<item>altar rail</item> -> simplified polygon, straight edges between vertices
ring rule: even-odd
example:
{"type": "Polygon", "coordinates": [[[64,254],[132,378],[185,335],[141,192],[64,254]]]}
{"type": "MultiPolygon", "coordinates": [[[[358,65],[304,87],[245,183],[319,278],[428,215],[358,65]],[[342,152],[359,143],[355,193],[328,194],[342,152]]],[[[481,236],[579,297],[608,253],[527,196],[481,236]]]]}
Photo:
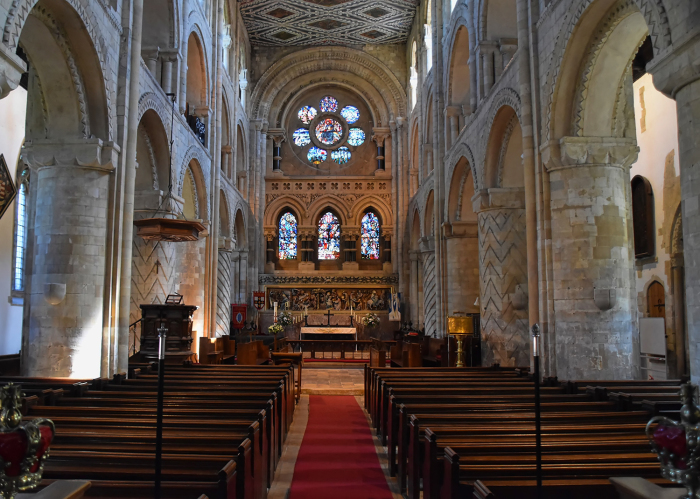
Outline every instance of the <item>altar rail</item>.
{"type": "Polygon", "coordinates": [[[294,351],[311,352],[311,358],[315,360],[317,352],[340,352],[340,359],[345,359],[346,352],[364,351],[368,352],[373,343],[372,340],[295,340],[287,339],[287,343],[292,346],[294,351]]]}

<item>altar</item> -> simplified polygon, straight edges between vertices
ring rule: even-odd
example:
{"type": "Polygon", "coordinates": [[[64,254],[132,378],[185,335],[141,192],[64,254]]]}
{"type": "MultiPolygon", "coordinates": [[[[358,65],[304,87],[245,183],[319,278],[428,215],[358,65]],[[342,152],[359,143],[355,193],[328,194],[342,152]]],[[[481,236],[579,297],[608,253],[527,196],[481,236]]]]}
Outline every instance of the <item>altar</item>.
{"type": "Polygon", "coordinates": [[[308,327],[309,326],[300,328],[300,339],[305,340],[357,340],[357,329],[354,327],[338,327],[334,326],[308,327]]]}

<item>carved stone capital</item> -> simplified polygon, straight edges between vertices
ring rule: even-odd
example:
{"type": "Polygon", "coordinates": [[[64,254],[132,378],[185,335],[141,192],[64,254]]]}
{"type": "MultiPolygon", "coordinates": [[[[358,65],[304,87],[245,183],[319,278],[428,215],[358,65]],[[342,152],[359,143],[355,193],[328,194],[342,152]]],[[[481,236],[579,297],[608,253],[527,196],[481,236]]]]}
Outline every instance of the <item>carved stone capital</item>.
{"type": "Polygon", "coordinates": [[[218,246],[218,250],[221,252],[229,252],[229,253],[233,250],[234,244],[232,240],[230,238],[221,236],[219,237],[218,246]]]}
{"type": "Polygon", "coordinates": [[[607,166],[623,168],[627,168],[636,161],[639,150],[635,139],[627,138],[603,137],[564,137],[557,141],[551,141],[542,147],[542,159],[548,171],[583,166],[607,166]]]}
{"type": "Polygon", "coordinates": [[[669,51],[664,54],[655,55],[653,59],[647,66],[647,71],[653,75],[654,86],[660,91],[674,99],[678,91],[685,86],[700,78],[700,25],[694,30],[673,42],[673,50],[669,51]]]}
{"type": "Polygon", "coordinates": [[[282,128],[270,128],[267,132],[267,136],[273,140],[275,147],[281,147],[282,142],[286,141],[286,130],[282,128]]]}
{"type": "Polygon", "coordinates": [[[58,166],[65,167],[77,167],[111,172],[116,168],[120,151],[119,146],[111,142],[106,143],[97,138],[71,141],[67,140],[56,141],[48,139],[36,139],[25,142],[23,153],[23,159],[35,169],[58,166]]]}
{"type": "Polygon", "coordinates": [[[264,229],[264,236],[266,240],[267,241],[271,241],[277,236],[277,232],[276,229],[272,228],[268,228],[264,229]]]}
{"type": "Polygon", "coordinates": [[[16,89],[19,84],[22,75],[26,70],[26,64],[15,54],[10,51],[5,44],[0,44],[0,99],[6,97],[12,90],[16,89]]]}
{"type": "Polygon", "coordinates": [[[376,143],[377,147],[383,147],[385,140],[391,136],[391,129],[387,127],[376,127],[372,129],[373,134],[371,139],[376,143]]]}
{"type": "Polygon", "coordinates": [[[435,249],[435,241],[434,237],[430,236],[430,237],[426,236],[419,239],[419,248],[422,253],[429,252],[433,252],[435,249]]]}
{"type": "Polygon", "coordinates": [[[514,209],[523,209],[525,205],[525,197],[524,188],[492,188],[479,191],[471,198],[474,212],[478,213],[491,210],[514,209]]]}
{"type": "Polygon", "coordinates": [[[232,154],[232,152],[233,150],[231,145],[224,145],[221,147],[221,151],[225,154],[232,154]]]}

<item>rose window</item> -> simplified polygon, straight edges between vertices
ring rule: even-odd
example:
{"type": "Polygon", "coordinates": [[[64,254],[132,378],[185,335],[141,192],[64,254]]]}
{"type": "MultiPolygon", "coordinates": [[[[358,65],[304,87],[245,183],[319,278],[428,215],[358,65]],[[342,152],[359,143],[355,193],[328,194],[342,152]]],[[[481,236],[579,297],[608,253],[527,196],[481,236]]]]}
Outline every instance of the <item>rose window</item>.
{"type": "Polygon", "coordinates": [[[318,109],[310,105],[305,105],[298,110],[297,115],[299,126],[292,134],[292,141],[294,146],[300,148],[300,153],[305,155],[307,160],[314,165],[319,165],[329,159],[339,165],[346,165],[351,161],[354,150],[365,143],[366,137],[365,131],[355,124],[360,120],[360,111],[357,107],[340,102],[334,97],[329,95],[322,98],[318,104],[318,109]]]}

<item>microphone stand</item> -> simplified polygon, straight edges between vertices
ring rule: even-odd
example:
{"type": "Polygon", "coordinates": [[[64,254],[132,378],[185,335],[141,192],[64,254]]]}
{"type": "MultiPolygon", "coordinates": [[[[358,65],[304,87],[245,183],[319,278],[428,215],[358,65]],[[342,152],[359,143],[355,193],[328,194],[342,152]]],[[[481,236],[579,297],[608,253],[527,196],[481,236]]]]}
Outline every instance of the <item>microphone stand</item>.
{"type": "Polygon", "coordinates": [[[542,499],[542,459],[541,436],[541,413],[540,390],[540,330],[538,324],[532,325],[533,349],[534,371],[535,405],[535,422],[536,456],[537,499],[542,499]]]}
{"type": "Polygon", "coordinates": [[[155,499],[161,499],[161,483],[162,461],[163,427],[163,409],[164,387],[165,353],[165,347],[168,328],[165,326],[165,322],[161,319],[161,325],[158,329],[159,337],[159,356],[158,379],[157,408],[156,435],[155,473],[155,499]]]}

